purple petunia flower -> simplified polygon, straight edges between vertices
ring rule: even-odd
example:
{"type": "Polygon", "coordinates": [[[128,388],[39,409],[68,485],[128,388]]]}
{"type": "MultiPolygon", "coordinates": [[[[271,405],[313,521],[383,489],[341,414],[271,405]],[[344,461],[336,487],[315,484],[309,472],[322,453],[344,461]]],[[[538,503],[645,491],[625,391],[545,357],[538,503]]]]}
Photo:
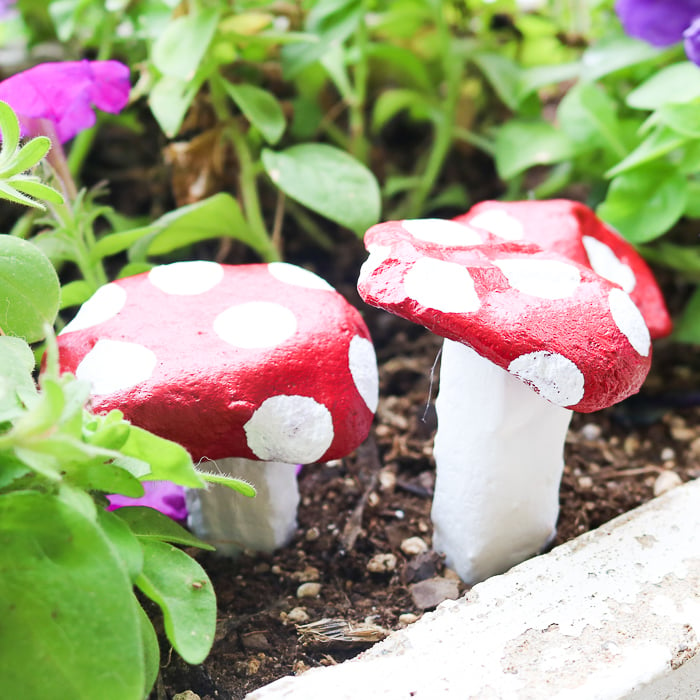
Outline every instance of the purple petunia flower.
{"type": "Polygon", "coordinates": [[[694,62],[700,64],[700,0],[616,0],[615,9],[626,33],[658,47],[665,47],[683,40],[687,56],[694,62]]]}
{"type": "Polygon", "coordinates": [[[0,99],[8,103],[18,115],[24,133],[30,132],[29,123],[31,119],[47,119],[54,124],[58,139],[64,143],[95,123],[94,107],[110,113],[118,113],[124,108],[128,101],[130,91],[129,68],[118,61],[92,61],[84,60],[73,62],[53,62],[40,64],[0,82],[0,99]]]}
{"type": "Polygon", "coordinates": [[[131,498],[120,495],[108,495],[109,504],[108,510],[113,510],[126,506],[148,506],[157,510],[178,522],[184,522],[187,517],[187,511],[183,487],[177,485],[167,481],[147,481],[143,483],[145,492],[144,496],[137,498],[131,498]]]}

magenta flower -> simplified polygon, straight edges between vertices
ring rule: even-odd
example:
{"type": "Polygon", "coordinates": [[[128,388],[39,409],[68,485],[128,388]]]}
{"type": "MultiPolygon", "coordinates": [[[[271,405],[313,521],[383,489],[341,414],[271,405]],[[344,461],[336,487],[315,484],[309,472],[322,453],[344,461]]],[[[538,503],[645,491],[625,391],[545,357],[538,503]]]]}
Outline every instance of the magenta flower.
{"type": "Polygon", "coordinates": [[[18,115],[24,133],[32,132],[30,125],[32,119],[45,119],[53,122],[59,141],[64,143],[95,123],[94,107],[110,113],[119,113],[128,102],[130,89],[129,68],[118,61],[92,61],[84,60],[73,62],[56,62],[40,64],[10,77],[0,83],[0,99],[8,103],[18,115]]]}
{"type": "Polygon", "coordinates": [[[700,65],[700,12],[700,0],[616,0],[615,10],[627,34],[659,47],[667,46],[683,41],[689,59],[700,65]]]}
{"type": "Polygon", "coordinates": [[[111,495],[107,497],[110,503],[107,509],[112,510],[126,506],[147,506],[157,510],[178,522],[184,522],[187,517],[187,510],[185,502],[184,491],[182,487],[167,481],[147,481],[143,483],[145,492],[144,496],[137,498],[131,498],[120,495],[111,495]]]}

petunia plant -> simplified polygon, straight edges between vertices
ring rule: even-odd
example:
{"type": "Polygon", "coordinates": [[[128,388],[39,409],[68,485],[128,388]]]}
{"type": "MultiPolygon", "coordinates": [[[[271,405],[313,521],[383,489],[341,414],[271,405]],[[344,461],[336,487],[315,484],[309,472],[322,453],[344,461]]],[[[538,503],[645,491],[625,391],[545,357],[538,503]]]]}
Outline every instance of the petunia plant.
{"type": "MultiPolygon", "coordinates": [[[[153,601],[161,609],[168,643],[189,663],[201,663],[214,641],[216,597],[204,569],[179,546],[210,548],[164,515],[151,507],[122,507],[112,513],[109,498],[142,498],[145,484],[157,481],[193,488],[204,487],[209,476],[198,473],[185,449],[128,423],[119,411],[94,416],[86,407],[91,387],[69,374],[59,375],[56,345],[52,329],[59,306],[60,286],[56,269],[36,245],[15,236],[0,233],[0,449],[0,609],[1,685],[7,697],[68,699],[94,697],[117,700],[142,700],[153,686],[159,669],[160,649],[154,628],[137,594],[153,601]],[[35,356],[30,344],[44,340],[48,348],[42,371],[35,381],[35,356]]],[[[18,145],[19,124],[10,109],[0,102],[0,126],[3,130],[1,199],[38,207],[42,198],[55,204],[62,201],[61,195],[31,178],[32,187],[18,186],[16,177],[47,151],[43,136],[18,145]],[[23,201],[25,192],[33,199],[23,201]]],[[[252,497],[254,490],[245,483],[217,475],[212,478],[252,497]]]]}

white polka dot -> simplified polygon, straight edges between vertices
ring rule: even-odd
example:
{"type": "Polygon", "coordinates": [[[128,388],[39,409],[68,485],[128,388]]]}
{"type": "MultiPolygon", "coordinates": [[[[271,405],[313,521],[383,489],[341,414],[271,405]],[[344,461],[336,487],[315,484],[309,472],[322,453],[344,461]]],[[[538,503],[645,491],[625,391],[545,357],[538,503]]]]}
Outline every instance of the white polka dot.
{"type": "Polygon", "coordinates": [[[358,392],[371,412],[375,413],[378,403],[378,372],[376,356],[372,342],[360,336],[354,336],[350,343],[348,360],[350,372],[358,392]]]}
{"type": "Polygon", "coordinates": [[[100,339],[77,367],[76,378],[90,382],[93,395],[100,395],[109,394],[130,388],[148,379],[157,365],[156,355],[149,349],[139,344],[105,339],[100,339]]]}
{"type": "Polygon", "coordinates": [[[520,240],[524,238],[524,229],[522,223],[515,218],[504,211],[499,209],[489,209],[478,214],[469,220],[470,225],[476,227],[481,228],[497,236],[506,240],[520,240]]]}
{"type": "Polygon", "coordinates": [[[318,460],[328,450],[334,438],[332,417],[327,408],[310,397],[291,395],[280,395],[267,398],[254,413],[244,427],[249,448],[260,460],[293,463],[310,463],[318,460]]]}
{"type": "Polygon", "coordinates": [[[291,285],[313,289],[335,291],[331,285],[320,277],[312,272],[292,264],[282,262],[268,263],[268,269],[271,275],[280,281],[291,285]]]}
{"type": "Polygon", "coordinates": [[[632,292],[636,285],[636,278],[632,269],[626,264],[622,263],[608,246],[595,238],[588,236],[583,236],[582,241],[593,270],[602,277],[619,285],[627,293],[632,292]]]}
{"type": "Polygon", "coordinates": [[[449,313],[470,313],[479,309],[480,302],[474,286],[474,282],[468,270],[459,264],[430,258],[420,258],[406,274],[404,280],[405,291],[408,296],[425,307],[449,313]]]}
{"type": "Polygon", "coordinates": [[[297,329],[297,321],[293,312],[281,304],[270,302],[249,302],[230,307],[218,315],[214,321],[214,330],[218,336],[231,345],[245,349],[272,347],[279,345],[295,334],[297,329]]]}
{"type": "Polygon", "coordinates": [[[114,283],[110,283],[101,287],[83,304],[74,318],[62,329],[61,334],[81,330],[92,327],[109,320],[118,314],[126,302],[127,294],[124,288],[114,283]]]}
{"type": "Polygon", "coordinates": [[[651,343],[649,330],[640,311],[628,295],[620,289],[612,289],[609,294],[608,299],[612,317],[621,332],[625,335],[636,352],[643,356],[648,356],[651,347],[651,343]]]}
{"type": "Polygon", "coordinates": [[[561,299],[572,296],[581,281],[580,273],[577,268],[566,263],[554,260],[541,260],[524,258],[495,260],[495,265],[502,271],[511,286],[521,292],[546,299],[561,299]]]}
{"type": "Polygon", "coordinates": [[[423,241],[446,246],[468,246],[479,245],[483,243],[482,236],[469,226],[445,219],[430,218],[426,219],[402,220],[402,226],[414,237],[423,241]]]}
{"type": "Polygon", "coordinates": [[[583,375],[576,365],[569,359],[559,354],[545,351],[537,351],[516,357],[507,367],[510,373],[534,387],[542,397],[557,405],[565,407],[574,405],[580,402],[584,395],[584,387],[585,381],[583,375]]]}
{"type": "Polygon", "coordinates": [[[217,263],[208,261],[187,261],[154,267],[148,274],[149,281],[156,287],[167,294],[190,296],[205,293],[220,283],[224,275],[223,267],[217,263]]]}
{"type": "Polygon", "coordinates": [[[359,283],[366,281],[371,275],[391,254],[391,248],[387,246],[373,245],[368,246],[369,256],[361,266],[358,278],[359,283]]]}

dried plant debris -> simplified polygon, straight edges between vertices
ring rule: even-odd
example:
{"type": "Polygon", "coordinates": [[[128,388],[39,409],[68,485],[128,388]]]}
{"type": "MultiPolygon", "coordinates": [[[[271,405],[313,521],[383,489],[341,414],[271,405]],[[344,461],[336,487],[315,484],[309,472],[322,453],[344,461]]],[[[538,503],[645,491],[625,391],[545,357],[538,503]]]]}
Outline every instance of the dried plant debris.
{"type": "Polygon", "coordinates": [[[369,621],[357,623],[350,622],[349,620],[337,618],[324,618],[317,621],[296,626],[301,644],[308,646],[323,646],[329,648],[345,648],[352,646],[370,645],[383,640],[391,631],[369,621]]]}

